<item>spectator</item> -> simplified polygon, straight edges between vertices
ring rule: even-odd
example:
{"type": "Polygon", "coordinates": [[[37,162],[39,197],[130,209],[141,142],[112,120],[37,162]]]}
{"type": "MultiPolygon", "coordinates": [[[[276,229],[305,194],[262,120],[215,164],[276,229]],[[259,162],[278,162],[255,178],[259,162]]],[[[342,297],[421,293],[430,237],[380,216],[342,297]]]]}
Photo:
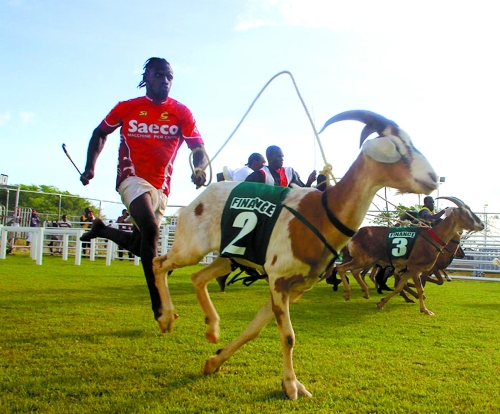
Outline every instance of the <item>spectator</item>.
{"type": "Polygon", "coordinates": [[[86,209],[85,207],[85,211],[84,215],[81,216],[80,220],[82,228],[90,228],[92,223],[95,219],[93,212],[90,208],[91,207],[87,207],[86,209]]]}
{"type": "MultiPolygon", "coordinates": [[[[58,240],[59,240],[59,236],[54,234],[51,234],[50,237],[50,241],[48,245],[49,247],[50,255],[54,255],[54,251],[53,247],[54,245],[58,246],[59,245],[58,240]]],[[[57,221],[52,221],[50,227],[59,227],[59,225],[57,221]]],[[[55,250],[55,254],[60,253],[60,250],[56,249],[55,250]]]]}
{"type": "Polygon", "coordinates": [[[303,183],[297,173],[290,167],[283,167],[283,162],[284,156],[280,147],[274,145],[267,148],[266,155],[268,166],[265,166],[261,169],[250,174],[245,181],[252,182],[256,182],[279,186],[291,186],[291,184],[295,184],[301,187],[310,187],[312,183],[316,180],[316,171],[313,171],[308,178],[307,183],[303,183]]]}
{"type": "MultiPolygon", "coordinates": [[[[95,218],[92,211],[88,206],[86,209],[85,207],[85,214],[80,217],[80,220],[82,228],[86,228],[87,229],[91,227],[92,223],[95,219],[95,218]]],[[[82,255],[85,255],[90,253],[90,241],[83,241],[82,244],[82,255]]]]}
{"type": "MultiPolygon", "coordinates": [[[[38,227],[40,220],[36,210],[34,209],[33,208],[31,215],[29,227],[38,227]]],[[[27,246],[30,246],[32,238],[32,232],[28,232],[27,239],[27,246]]]]}
{"type": "MultiPolygon", "coordinates": [[[[19,227],[20,225],[21,219],[21,215],[20,210],[18,207],[13,214],[12,217],[7,224],[8,225],[14,227],[19,227]]],[[[9,240],[8,238],[7,254],[11,253],[15,245],[16,239],[18,235],[16,231],[12,231],[8,233],[9,240]]]]}
{"type": "MultiPolygon", "coordinates": [[[[129,218],[129,213],[127,209],[123,209],[122,211],[122,215],[121,216],[117,218],[118,229],[131,232],[133,230],[132,229],[131,225],[126,225],[122,223],[126,223],[128,218],[129,218]]],[[[120,261],[124,260],[123,259],[123,248],[119,247],[121,248],[118,251],[118,256],[120,261]]],[[[129,251],[128,252],[128,257],[132,259],[132,258],[136,257],[129,251]]]]}
{"type": "MultiPolygon", "coordinates": [[[[68,219],[67,215],[62,215],[61,219],[62,220],[57,223],[60,228],[71,228],[72,226],[72,225],[68,220],[68,219]]],[[[62,255],[62,249],[61,249],[59,251],[62,255]]]]}
{"type": "Polygon", "coordinates": [[[64,228],[71,228],[72,226],[70,222],[68,220],[67,215],[63,215],[62,217],[62,221],[59,222],[59,227],[64,228]]]}

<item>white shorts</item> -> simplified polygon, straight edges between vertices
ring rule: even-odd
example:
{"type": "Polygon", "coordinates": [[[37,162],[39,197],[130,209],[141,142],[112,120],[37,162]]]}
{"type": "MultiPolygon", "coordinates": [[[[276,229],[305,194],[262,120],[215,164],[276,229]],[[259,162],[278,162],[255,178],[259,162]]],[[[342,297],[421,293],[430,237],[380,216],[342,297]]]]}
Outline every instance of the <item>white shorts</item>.
{"type": "MultiPolygon", "coordinates": [[[[120,193],[123,204],[130,210],[130,206],[131,202],[140,196],[145,193],[149,193],[151,196],[153,212],[154,212],[158,226],[160,224],[164,216],[167,205],[168,198],[163,191],[155,188],[147,181],[137,176],[130,176],[123,181],[118,188],[118,192],[120,193]]],[[[137,226],[132,216],[126,221],[134,223],[137,226]]]]}

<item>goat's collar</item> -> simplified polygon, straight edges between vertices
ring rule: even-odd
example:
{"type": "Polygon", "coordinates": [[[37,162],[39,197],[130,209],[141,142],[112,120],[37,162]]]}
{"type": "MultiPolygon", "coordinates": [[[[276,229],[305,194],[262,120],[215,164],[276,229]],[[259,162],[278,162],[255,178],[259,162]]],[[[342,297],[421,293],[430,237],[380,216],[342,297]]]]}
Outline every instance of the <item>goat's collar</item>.
{"type": "Polygon", "coordinates": [[[447,243],[446,243],[439,238],[432,229],[432,228],[428,227],[427,230],[430,235],[439,245],[443,247],[447,245],[447,243]]]}
{"type": "Polygon", "coordinates": [[[327,193],[328,192],[324,191],[321,198],[322,205],[325,210],[325,211],[330,222],[341,232],[345,235],[352,238],[355,234],[357,232],[353,230],[344,225],[333,213],[328,207],[327,193]]]}
{"type": "Polygon", "coordinates": [[[307,227],[317,236],[334,256],[334,260],[339,256],[337,251],[330,245],[320,231],[301,214],[296,210],[292,208],[285,204],[283,204],[283,208],[284,207],[288,210],[296,217],[307,227]]]}

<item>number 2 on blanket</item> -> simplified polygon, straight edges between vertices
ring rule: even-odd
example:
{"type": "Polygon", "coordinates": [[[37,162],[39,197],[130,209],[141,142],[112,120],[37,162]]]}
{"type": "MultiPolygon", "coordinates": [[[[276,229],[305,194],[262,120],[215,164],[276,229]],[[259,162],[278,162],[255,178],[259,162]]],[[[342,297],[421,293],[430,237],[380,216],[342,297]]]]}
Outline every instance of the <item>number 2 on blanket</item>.
{"type": "Polygon", "coordinates": [[[391,240],[394,247],[391,252],[393,256],[394,257],[398,257],[405,256],[407,249],[408,240],[405,238],[395,238],[391,240]]]}
{"type": "Polygon", "coordinates": [[[245,236],[253,231],[256,226],[258,221],[257,216],[254,212],[243,212],[237,215],[233,223],[233,227],[241,229],[237,236],[229,243],[223,251],[222,254],[227,253],[240,255],[244,255],[246,247],[240,247],[235,245],[239,240],[245,236]]]}

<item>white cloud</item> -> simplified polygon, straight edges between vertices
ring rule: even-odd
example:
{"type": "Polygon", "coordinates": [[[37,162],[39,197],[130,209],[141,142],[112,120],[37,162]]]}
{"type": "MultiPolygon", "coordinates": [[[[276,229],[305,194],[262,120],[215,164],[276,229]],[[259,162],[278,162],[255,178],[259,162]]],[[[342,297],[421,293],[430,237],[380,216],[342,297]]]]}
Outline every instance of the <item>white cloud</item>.
{"type": "Polygon", "coordinates": [[[4,112],[6,113],[0,113],[0,125],[3,125],[7,123],[11,118],[11,116],[9,112],[4,112]]]}
{"type": "MultiPolygon", "coordinates": [[[[318,0],[253,0],[247,3],[247,10],[238,17],[235,30],[243,31],[264,26],[273,26],[282,25],[315,28],[327,28],[339,31],[368,30],[375,25],[381,26],[385,24],[376,21],[377,17],[381,15],[383,8],[379,1],[375,2],[363,0],[358,1],[342,2],[318,0]]],[[[389,1],[397,7],[397,2],[389,1]]],[[[389,3],[386,1],[380,0],[384,3],[389,3]]]]}
{"type": "Polygon", "coordinates": [[[237,23],[234,30],[239,31],[244,31],[265,26],[274,26],[283,22],[282,14],[279,6],[282,0],[250,0],[246,6],[247,10],[237,18],[237,23]]]}
{"type": "Polygon", "coordinates": [[[246,17],[241,16],[237,24],[234,29],[234,30],[239,31],[246,31],[254,28],[266,26],[273,26],[277,24],[271,20],[257,19],[250,16],[244,16],[246,17]]]}
{"type": "Polygon", "coordinates": [[[20,112],[19,115],[20,118],[22,123],[25,124],[29,124],[33,122],[34,120],[35,114],[32,112],[26,111],[28,112],[20,112]]]}
{"type": "Polygon", "coordinates": [[[235,30],[243,31],[264,26],[283,25],[313,28],[325,28],[333,31],[366,33],[375,31],[383,33],[389,33],[394,36],[408,35],[409,31],[420,37],[433,37],[443,33],[444,23],[448,30],[466,32],[470,26],[479,26],[481,31],[497,26],[495,14],[491,9],[491,3],[480,1],[474,7],[468,3],[446,2],[437,2],[433,0],[422,0],[410,3],[399,0],[354,0],[346,1],[335,0],[331,1],[319,0],[252,0],[247,3],[245,12],[238,17],[235,30]]]}

